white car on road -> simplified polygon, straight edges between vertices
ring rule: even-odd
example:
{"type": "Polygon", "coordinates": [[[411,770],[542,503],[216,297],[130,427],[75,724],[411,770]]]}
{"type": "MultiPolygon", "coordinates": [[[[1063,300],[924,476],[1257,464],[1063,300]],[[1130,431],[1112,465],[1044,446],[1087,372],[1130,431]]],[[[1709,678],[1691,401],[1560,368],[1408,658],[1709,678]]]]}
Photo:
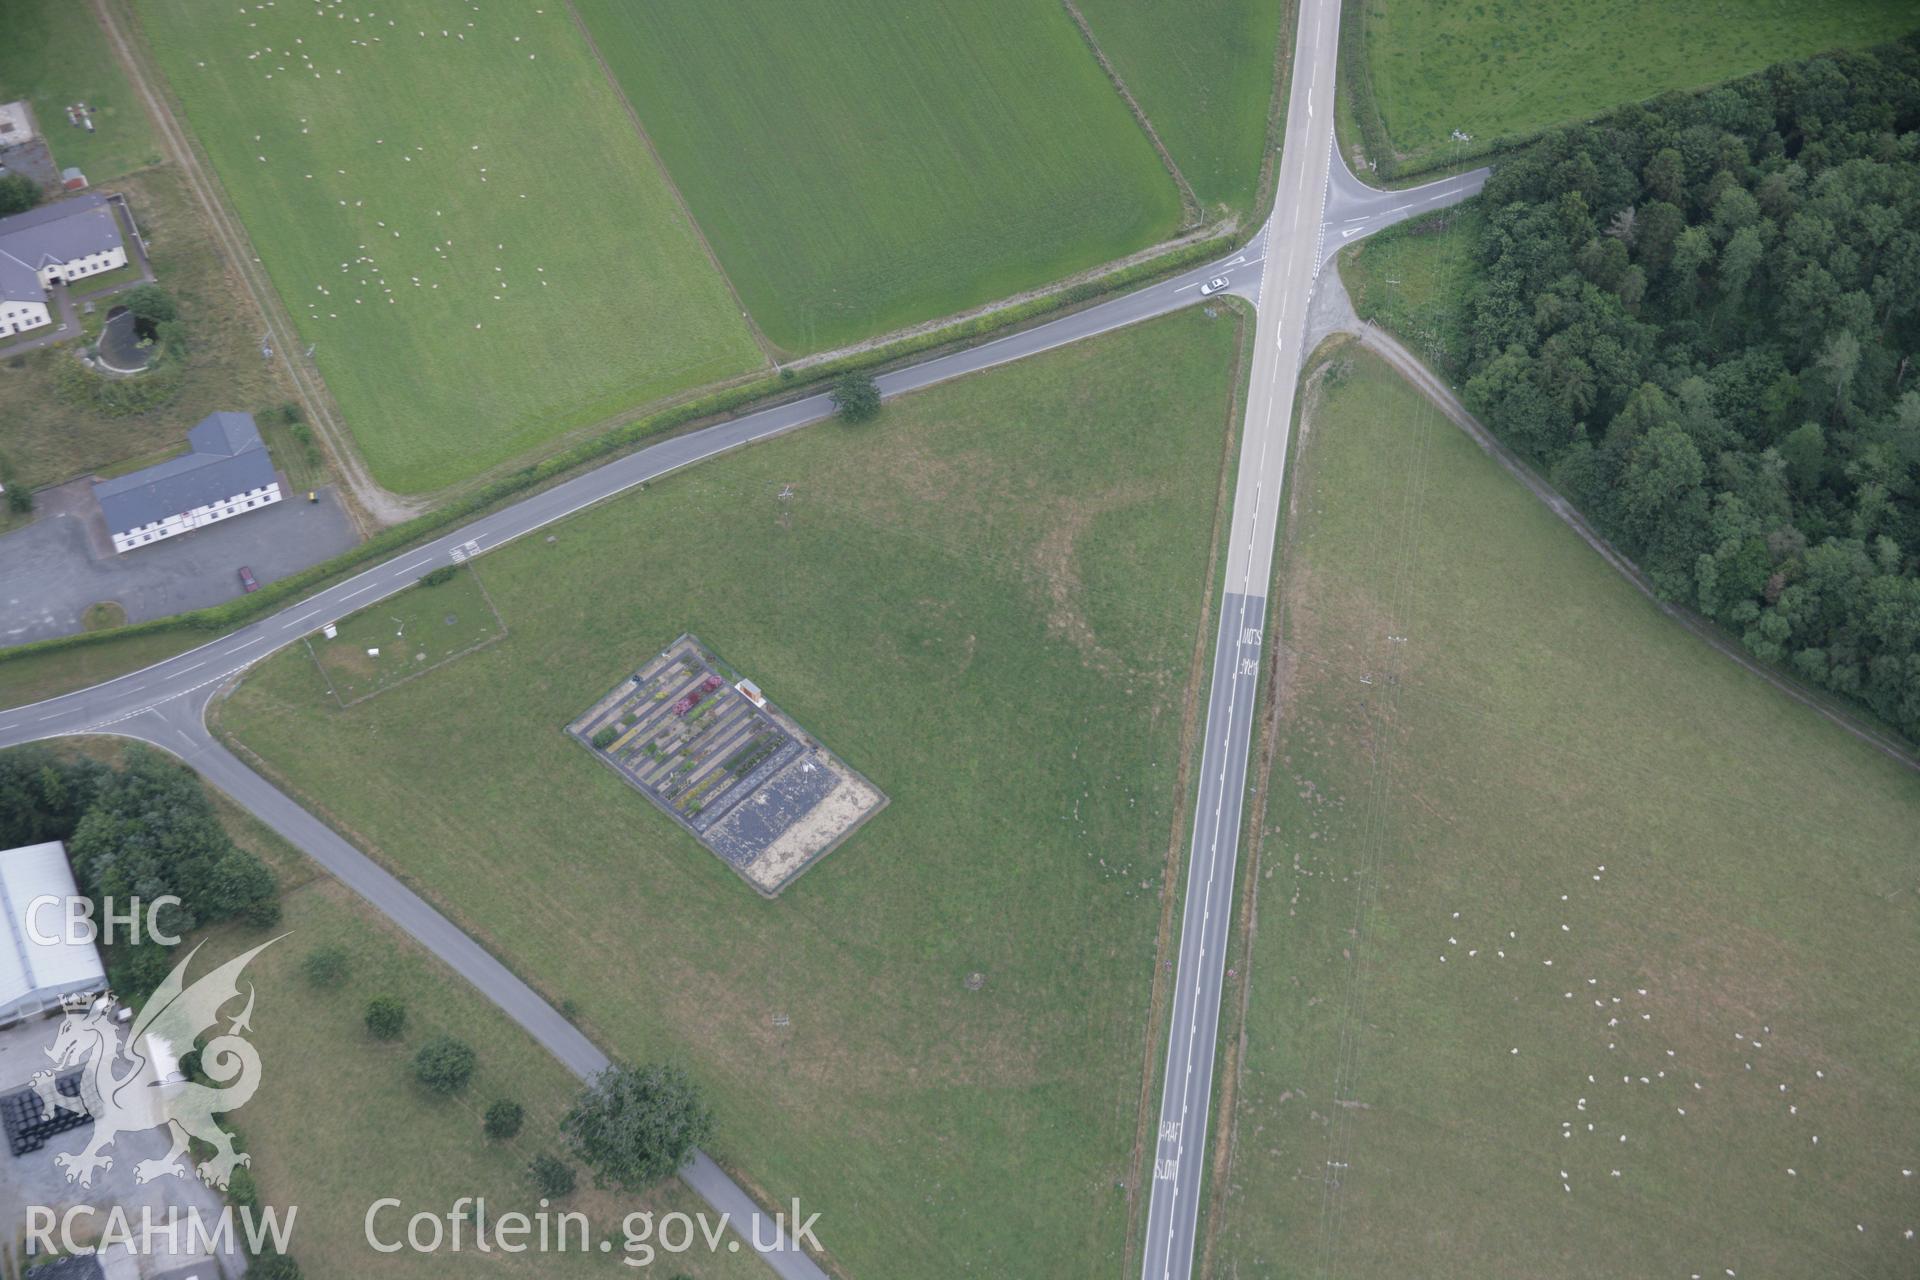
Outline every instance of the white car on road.
{"type": "Polygon", "coordinates": [[[1208,296],[1227,288],[1229,284],[1228,277],[1223,276],[1214,278],[1203,284],[1200,290],[1201,296],[1208,296]]]}

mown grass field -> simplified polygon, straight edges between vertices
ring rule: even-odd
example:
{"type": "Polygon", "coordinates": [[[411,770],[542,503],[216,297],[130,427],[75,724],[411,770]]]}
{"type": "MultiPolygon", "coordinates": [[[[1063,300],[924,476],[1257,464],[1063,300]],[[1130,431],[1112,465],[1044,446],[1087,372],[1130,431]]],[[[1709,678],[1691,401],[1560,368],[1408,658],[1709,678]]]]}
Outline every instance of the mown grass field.
{"type": "Polygon", "coordinates": [[[1591,116],[1621,103],[1649,97],[1666,90],[1699,88],[1759,70],[1773,63],[1842,47],[1865,47],[1920,27],[1920,16],[1907,0],[1848,0],[1844,3],[1805,4],[1768,0],[1589,0],[1537,4],[1511,0],[1369,0],[1365,13],[1367,48],[1376,100],[1393,145],[1404,156],[1439,152],[1457,128],[1483,142],[1591,116]]]}
{"type": "Polygon", "coordinates": [[[705,5],[582,0],[577,6],[751,314],[772,342],[792,352],[830,348],[1012,294],[1153,244],[1175,230],[1181,215],[1176,187],[1062,9],[1007,0],[901,6],[868,0],[758,0],[730,7],[722,21],[705,5]]]}
{"type": "Polygon", "coordinates": [[[565,9],[454,10],[422,0],[399,0],[368,17],[339,5],[270,7],[164,0],[141,8],[141,25],[178,99],[377,478],[395,491],[418,492],[456,482],[620,409],[742,372],[759,361],[750,333],[565,9]]]}
{"type": "MultiPolygon", "coordinates": [[[[588,1213],[595,1243],[606,1234],[616,1240],[613,1255],[474,1253],[470,1225],[464,1253],[436,1257],[375,1251],[364,1242],[367,1207],[384,1196],[401,1197],[406,1206],[376,1219],[381,1240],[404,1239],[405,1218],[422,1209],[443,1217],[462,1196],[485,1197],[490,1222],[506,1211],[537,1212],[537,1195],[524,1170],[539,1152],[565,1153],[556,1125],[580,1086],[575,1078],[480,994],[272,832],[215,792],[215,808],[229,836],[272,866],[281,887],[282,923],[268,930],[225,925],[185,939],[183,947],[203,946],[189,977],[277,935],[284,935],[249,965],[245,975],[258,994],[250,1036],[263,1062],[259,1092],[224,1121],[241,1135],[263,1203],[297,1210],[289,1250],[310,1278],[440,1275],[462,1263],[505,1275],[607,1275],[623,1254],[622,1218],[634,1211],[697,1213],[705,1205],[676,1180],[636,1197],[597,1191],[583,1174],[579,1189],[553,1206],[588,1213]],[[441,1033],[457,1036],[476,1048],[476,1074],[463,1094],[442,1099],[418,1087],[410,1073],[412,1055],[426,1038],[441,1033]],[[375,1041],[364,1029],[364,1007],[375,994],[393,996],[406,1006],[407,1024],[397,1041],[375,1041]],[[348,977],[339,989],[316,990],[301,967],[309,953],[322,946],[340,946],[349,956],[348,977]],[[481,1130],[485,1108],[499,1097],[519,1102],[526,1111],[524,1127],[513,1140],[489,1140],[481,1130]]],[[[646,1275],[686,1274],[701,1280],[742,1280],[767,1274],[742,1245],[738,1252],[667,1254],[646,1275]]],[[[100,737],[62,745],[113,763],[123,757],[125,741],[100,737]]]]}
{"type": "Polygon", "coordinates": [[[826,425],[702,465],[483,558],[486,587],[511,628],[509,638],[345,711],[333,710],[304,651],[264,662],[218,711],[218,723],[542,986],[613,1052],[686,1062],[717,1107],[715,1155],[776,1199],[797,1195],[823,1214],[819,1236],[851,1275],[1111,1275],[1122,1256],[1163,867],[1170,843],[1182,706],[1201,613],[1239,341],[1234,318],[1190,311],[896,401],[869,427],[826,425]],[[886,810],[772,901],[766,901],[561,731],[582,708],[683,630],[697,633],[892,799],[886,810]]]}
{"type": "MultiPolygon", "coordinates": [[[[169,403],[144,414],[111,418],[82,400],[66,398],[57,375],[61,363],[72,359],[70,345],[0,359],[0,452],[20,482],[31,488],[60,482],[183,445],[188,430],[210,412],[237,408],[258,413],[293,400],[293,391],[279,367],[262,361],[259,351],[263,322],[223,258],[177,167],[164,164],[145,168],[114,183],[113,189],[126,195],[149,245],[157,282],[177,300],[190,345],[179,391],[169,403]]],[[[304,474],[303,452],[282,423],[263,416],[259,425],[280,467],[304,474]]],[[[80,317],[97,329],[112,301],[100,300],[93,317],[80,317]]]]}
{"type": "Polygon", "coordinates": [[[1677,628],[1381,363],[1355,354],[1353,372],[1307,425],[1282,584],[1289,669],[1260,855],[1245,1057],[1216,1263],[1222,1275],[1911,1276],[1920,1221],[1920,1048],[1905,995],[1920,977],[1912,835],[1920,821],[1920,780],[1773,690],[1677,628]]]}
{"type": "Polygon", "coordinates": [[[1288,12],[1281,0],[1210,0],[1172,6],[1148,0],[1080,0],[1079,7],[1103,50],[1141,106],[1199,200],[1213,214],[1222,206],[1248,219],[1254,210],[1275,86],[1275,55],[1288,12]]]}
{"type": "Polygon", "coordinates": [[[10,0],[0,18],[0,102],[24,99],[30,103],[57,166],[78,166],[94,184],[110,181],[159,159],[150,126],[88,5],[67,0],[10,0]],[[82,101],[94,109],[92,133],[68,123],[66,108],[82,101]]]}

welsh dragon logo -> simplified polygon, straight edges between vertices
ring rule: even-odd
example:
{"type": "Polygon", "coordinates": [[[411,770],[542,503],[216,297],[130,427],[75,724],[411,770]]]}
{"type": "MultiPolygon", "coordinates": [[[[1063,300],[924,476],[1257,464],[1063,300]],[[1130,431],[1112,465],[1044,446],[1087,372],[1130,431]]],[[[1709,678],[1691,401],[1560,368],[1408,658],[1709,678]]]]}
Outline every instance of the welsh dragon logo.
{"type": "Polygon", "coordinates": [[[200,1177],[211,1186],[225,1190],[237,1166],[251,1163],[249,1155],[235,1150],[232,1137],[213,1117],[244,1106],[259,1085],[260,1063],[256,1049],[240,1034],[250,1029],[255,992],[248,983],[244,1008],[200,1048],[200,1070],[214,1085],[186,1081],[176,1070],[163,1075],[148,1051],[148,1037],[164,1040],[179,1054],[220,1021],[220,1010],[241,995],[239,979],[244,967],[276,938],[242,954],[186,986],[185,972],[200,946],[195,945],[152,994],[122,1040],[111,999],[69,1010],[53,1045],[46,1051],[55,1067],[34,1074],[32,1084],[46,1108],[93,1112],[92,1140],[82,1152],[55,1156],[68,1181],[89,1187],[96,1169],[111,1169],[112,1157],[104,1153],[119,1135],[166,1126],[171,1132],[171,1148],[160,1159],[139,1161],[134,1172],[140,1184],[165,1175],[184,1176],[190,1138],[213,1147],[213,1156],[195,1166],[200,1177]],[[78,1064],[82,1071],[79,1099],[57,1092],[56,1075],[78,1064]]]}

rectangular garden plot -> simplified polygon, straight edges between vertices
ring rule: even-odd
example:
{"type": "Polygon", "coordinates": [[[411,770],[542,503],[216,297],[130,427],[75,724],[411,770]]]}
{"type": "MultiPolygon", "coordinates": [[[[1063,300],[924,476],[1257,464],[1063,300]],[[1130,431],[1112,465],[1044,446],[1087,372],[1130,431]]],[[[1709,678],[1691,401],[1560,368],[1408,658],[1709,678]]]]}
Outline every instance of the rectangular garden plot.
{"type": "Polygon", "coordinates": [[[866,778],[847,766],[690,635],[683,635],[567,727],[568,731],[763,894],[772,897],[888,802],[866,778]]]}

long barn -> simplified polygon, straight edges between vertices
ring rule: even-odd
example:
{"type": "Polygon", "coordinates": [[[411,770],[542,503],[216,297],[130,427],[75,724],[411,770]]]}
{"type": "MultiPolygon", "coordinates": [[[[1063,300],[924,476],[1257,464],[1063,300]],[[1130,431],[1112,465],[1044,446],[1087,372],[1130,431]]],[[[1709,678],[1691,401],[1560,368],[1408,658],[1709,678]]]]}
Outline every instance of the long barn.
{"type": "Polygon", "coordinates": [[[58,1010],[66,997],[92,994],[107,987],[104,971],[95,946],[67,936],[65,904],[79,893],[62,843],[49,842],[0,851],[0,1027],[37,1015],[58,1010]]]}

